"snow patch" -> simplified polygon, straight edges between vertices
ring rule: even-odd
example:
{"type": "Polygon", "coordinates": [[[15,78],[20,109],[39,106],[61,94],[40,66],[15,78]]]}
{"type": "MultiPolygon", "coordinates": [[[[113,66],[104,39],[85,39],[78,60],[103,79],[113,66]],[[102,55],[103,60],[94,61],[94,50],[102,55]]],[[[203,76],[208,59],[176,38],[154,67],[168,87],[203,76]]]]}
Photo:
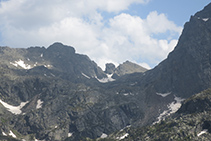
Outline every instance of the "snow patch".
{"type": "Polygon", "coordinates": [[[121,137],[117,137],[116,139],[120,140],[124,139],[128,136],[130,135],[127,133],[121,137]]]}
{"type": "Polygon", "coordinates": [[[179,97],[174,96],[176,97],[173,99],[177,101],[176,102],[181,104],[181,102],[182,102],[186,99],[179,97]]]}
{"type": "Polygon", "coordinates": [[[171,92],[167,92],[169,93],[155,93],[160,96],[165,97],[171,94],[171,92]]]}
{"type": "Polygon", "coordinates": [[[90,79],[90,77],[83,73],[81,73],[83,76],[89,79],[90,79]]]}
{"type": "Polygon", "coordinates": [[[117,95],[121,94],[122,95],[127,96],[131,95],[132,96],[136,95],[130,92],[128,93],[124,93],[116,92],[117,95]]]}
{"type": "Polygon", "coordinates": [[[202,135],[203,134],[207,133],[207,131],[209,130],[205,129],[196,135],[198,136],[198,137],[202,135]]]}
{"type": "Polygon", "coordinates": [[[17,138],[15,134],[10,130],[9,136],[12,136],[13,138],[17,138]]]}
{"type": "Polygon", "coordinates": [[[179,97],[176,97],[175,95],[174,101],[168,105],[167,104],[168,110],[162,111],[164,112],[160,114],[158,118],[158,121],[157,121],[152,124],[158,123],[163,119],[164,119],[168,116],[174,113],[180,108],[182,104],[180,103],[186,99],[183,99],[179,97]]]}
{"type": "Polygon", "coordinates": [[[42,57],[43,57],[43,53],[39,56],[42,57]]]}
{"type": "Polygon", "coordinates": [[[36,109],[38,109],[42,108],[43,101],[42,101],[39,99],[38,99],[36,107],[36,109]]]}
{"type": "Polygon", "coordinates": [[[36,65],[39,63],[35,62],[34,66],[38,66],[36,65]]]}
{"type": "Polygon", "coordinates": [[[101,137],[99,137],[103,139],[108,137],[108,135],[104,133],[102,133],[101,137]]]}
{"type": "Polygon", "coordinates": [[[17,67],[19,66],[23,68],[24,69],[29,69],[33,68],[29,65],[27,63],[26,65],[24,61],[20,59],[21,60],[15,61],[15,63],[10,62],[10,64],[11,64],[17,67]]]}
{"type": "Polygon", "coordinates": [[[56,76],[52,73],[49,73],[54,77],[56,76]]]}
{"type": "Polygon", "coordinates": [[[35,138],[34,137],[34,141],[41,141],[39,140],[35,138]]]}
{"type": "Polygon", "coordinates": [[[109,74],[111,75],[107,74],[107,78],[97,79],[99,78],[95,77],[99,82],[103,83],[112,82],[110,81],[114,81],[116,80],[112,78],[112,75],[114,74],[109,74]]]}
{"type": "Polygon", "coordinates": [[[4,132],[2,132],[3,136],[7,136],[8,135],[4,132]]]}
{"type": "Polygon", "coordinates": [[[52,68],[52,65],[44,65],[44,67],[48,68],[52,68]]]}
{"type": "Polygon", "coordinates": [[[73,133],[68,133],[68,137],[71,137],[73,133]]]}
{"type": "Polygon", "coordinates": [[[134,94],[130,92],[128,93],[123,93],[124,96],[130,96],[128,95],[134,96],[134,94]]]}
{"type": "Polygon", "coordinates": [[[135,82],[129,85],[134,86],[137,84],[137,83],[138,82],[135,82]]]}
{"type": "Polygon", "coordinates": [[[203,18],[202,20],[206,22],[210,19],[208,18],[203,18]]]}
{"type": "Polygon", "coordinates": [[[14,106],[10,105],[5,102],[4,103],[1,99],[0,102],[4,107],[8,109],[8,111],[10,111],[12,113],[18,115],[16,114],[21,114],[22,113],[21,108],[25,106],[28,102],[29,101],[25,102],[20,102],[22,103],[18,106],[14,106]]]}
{"type": "MultiPolygon", "coordinates": [[[[202,18],[202,20],[206,22],[210,19],[208,18],[202,18]]],[[[199,17],[198,17],[199,21],[201,18],[199,17]]]]}

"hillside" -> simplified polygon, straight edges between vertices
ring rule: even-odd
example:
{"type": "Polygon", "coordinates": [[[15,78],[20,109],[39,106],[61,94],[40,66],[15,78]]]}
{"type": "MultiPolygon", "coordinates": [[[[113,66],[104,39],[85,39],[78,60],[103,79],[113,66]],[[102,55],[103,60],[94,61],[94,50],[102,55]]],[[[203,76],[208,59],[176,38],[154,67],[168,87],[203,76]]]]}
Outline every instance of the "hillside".
{"type": "Polygon", "coordinates": [[[186,140],[199,141],[210,140],[211,136],[211,120],[210,122],[211,116],[211,89],[208,89],[185,100],[178,112],[173,115],[165,120],[161,121],[161,122],[154,125],[143,128],[136,129],[132,128],[126,128],[123,130],[117,133],[110,136],[107,140],[118,140],[119,137],[123,137],[124,135],[128,135],[123,139],[126,140],[130,141],[132,140],[136,141],[155,140],[186,140]]]}

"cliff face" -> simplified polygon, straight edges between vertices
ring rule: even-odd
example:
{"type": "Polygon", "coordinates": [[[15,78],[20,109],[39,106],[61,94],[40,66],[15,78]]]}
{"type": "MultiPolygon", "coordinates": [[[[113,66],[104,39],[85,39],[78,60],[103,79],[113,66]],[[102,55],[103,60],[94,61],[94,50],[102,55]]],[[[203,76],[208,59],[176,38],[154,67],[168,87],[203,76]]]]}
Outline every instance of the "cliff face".
{"type": "Polygon", "coordinates": [[[174,50],[169,54],[167,59],[163,61],[157,66],[153,69],[146,72],[144,76],[138,74],[131,77],[127,79],[134,79],[139,78],[139,83],[140,87],[145,87],[145,85],[150,85],[156,91],[162,93],[171,92],[178,96],[183,97],[188,97],[210,87],[211,78],[210,73],[211,65],[210,67],[211,61],[211,54],[210,56],[211,48],[211,29],[210,31],[211,25],[210,14],[208,14],[211,8],[210,4],[201,11],[197,13],[193,16],[191,16],[190,21],[185,24],[184,29],[174,50]]]}
{"type": "Polygon", "coordinates": [[[211,85],[211,74],[210,76],[211,68],[211,54],[210,56],[211,48],[211,29],[210,31],[211,25],[211,15],[206,13],[210,13],[211,6],[210,4],[201,11],[196,14],[190,18],[190,21],[185,24],[184,29],[180,38],[177,46],[176,46],[174,51],[170,53],[167,59],[161,63],[157,66],[158,67],[154,70],[156,74],[158,71],[157,77],[157,81],[155,85],[156,89],[166,90],[174,92],[177,96],[188,97],[192,95],[210,87],[211,85]]]}

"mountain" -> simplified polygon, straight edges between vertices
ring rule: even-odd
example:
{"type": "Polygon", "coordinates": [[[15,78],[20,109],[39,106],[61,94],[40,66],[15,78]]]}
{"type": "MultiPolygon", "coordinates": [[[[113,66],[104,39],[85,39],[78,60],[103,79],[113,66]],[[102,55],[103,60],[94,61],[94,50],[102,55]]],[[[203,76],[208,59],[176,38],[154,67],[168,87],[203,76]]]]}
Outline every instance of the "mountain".
{"type": "Polygon", "coordinates": [[[211,69],[211,54],[210,56],[211,48],[210,46],[211,42],[211,34],[210,30],[211,26],[210,14],[206,14],[211,12],[211,4],[207,5],[202,11],[198,12],[193,16],[191,16],[190,21],[185,24],[184,29],[177,45],[173,51],[169,54],[167,59],[162,62],[154,69],[146,73],[146,76],[139,81],[140,85],[148,83],[152,84],[155,90],[162,93],[167,92],[171,92],[178,96],[184,97],[188,97],[210,87],[211,85],[211,77],[210,73],[211,69]]]}
{"type": "Polygon", "coordinates": [[[110,133],[119,129],[128,124],[131,117],[129,119],[125,113],[124,109],[129,107],[133,108],[133,103],[127,101],[126,94],[125,97],[119,96],[114,92],[104,88],[104,84],[110,80],[107,76],[107,74],[85,55],[77,54],[74,48],[60,43],[55,43],[47,48],[41,47],[32,47],[25,49],[17,49],[6,47],[0,47],[0,57],[1,61],[0,68],[0,104],[0,109],[1,125],[0,130],[5,139],[9,135],[20,139],[22,138],[28,140],[40,139],[51,140],[63,140],[66,138],[70,137],[75,140],[82,137],[87,137],[96,138],[101,136],[102,132],[110,133]],[[115,118],[124,119],[122,122],[115,118]]]}
{"type": "Polygon", "coordinates": [[[146,70],[148,69],[144,68],[143,67],[129,61],[125,61],[127,62],[123,62],[123,64],[121,64],[116,68],[114,64],[110,63],[106,64],[106,68],[105,73],[110,74],[112,74],[112,78],[114,78],[114,79],[124,75],[127,74],[131,74],[137,72],[143,72],[141,73],[148,71],[146,70]]]}
{"type": "MultiPolygon", "coordinates": [[[[122,129],[139,128],[154,124],[157,125],[164,119],[176,112],[181,106],[183,101],[195,94],[207,89],[211,86],[211,58],[210,54],[211,46],[211,23],[210,19],[211,3],[202,10],[198,12],[185,24],[184,29],[177,45],[173,51],[168,55],[167,59],[163,61],[152,70],[137,72],[136,68],[140,68],[130,62],[126,62],[116,68],[113,64],[108,64],[105,72],[85,55],[77,54],[74,48],[60,43],[55,43],[47,48],[41,47],[32,47],[25,49],[16,49],[5,47],[0,47],[0,126],[0,139],[11,136],[16,139],[35,140],[82,140],[100,138],[104,138],[113,133],[122,129]],[[111,78],[110,74],[115,73],[120,76],[111,78]]],[[[187,110],[183,105],[178,112],[183,112],[187,110]],[[186,110],[182,111],[183,107],[186,110]]],[[[129,135],[125,134],[121,139],[129,135]]],[[[200,104],[193,105],[196,106],[200,104]]]]}
{"type": "Polygon", "coordinates": [[[125,75],[121,78],[113,83],[111,83],[109,88],[119,89],[123,88],[132,93],[138,93],[136,98],[142,104],[140,105],[136,103],[137,105],[143,107],[138,109],[144,115],[139,121],[135,121],[132,125],[137,125],[142,126],[147,125],[160,120],[167,115],[176,111],[175,108],[178,109],[181,104],[182,100],[211,87],[211,65],[211,54],[210,56],[211,48],[211,34],[210,30],[211,24],[210,18],[208,12],[203,12],[211,10],[211,3],[202,10],[202,11],[198,12],[193,16],[191,16],[190,21],[185,24],[184,29],[175,48],[168,56],[168,57],[157,66],[155,68],[144,73],[136,73],[129,75],[125,75]],[[127,86],[133,84],[132,88],[127,86]]]}
{"type": "MultiPolygon", "coordinates": [[[[211,50],[211,29],[210,31],[211,23],[210,19],[211,17],[211,3],[202,10],[198,12],[193,16],[191,16],[190,21],[185,24],[184,29],[177,45],[173,51],[169,54],[167,59],[162,62],[152,70],[146,72],[144,76],[138,74],[134,74],[133,77],[129,77],[125,76],[124,81],[128,80],[132,82],[135,78],[139,80],[137,83],[141,89],[147,89],[148,92],[144,91],[145,95],[150,96],[149,102],[152,101],[151,106],[155,101],[153,93],[163,96],[163,102],[168,97],[173,94],[175,98],[173,102],[168,104],[166,110],[160,110],[159,103],[155,105],[154,109],[158,109],[155,111],[162,111],[157,115],[158,119],[158,122],[153,122],[154,125],[141,128],[127,127],[114,134],[112,134],[106,139],[111,140],[123,139],[128,140],[210,140],[210,94],[210,70],[211,58],[210,54],[211,50]],[[173,114],[171,118],[167,118],[169,114],[173,114]],[[184,97],[189,99],[184,101],[184,97]],[[177,110],[181,105],[181,109],[177,110]],[[193,95],[197,93],[200,94],[193,95]]],[[[148,109],[150,114],[152,110],[148,109]]]]}
{"type": "Polygon", "coordinates": [[[136,141],[141,140],[139,141],[152,140],[182,140],[201,141],[210,140],[211,136],[211,89],[208,89],[204,91],[193,96],[192,96],[186,100],[184,102],[179,110],[171,117],[158,123],[154,125],[142,128],[132,128],[128,127],[116,133],[111,135],[106,139],[109,140],[115,140],[121,138],[127,141],[131,141],[132,140],[136,141]]]}

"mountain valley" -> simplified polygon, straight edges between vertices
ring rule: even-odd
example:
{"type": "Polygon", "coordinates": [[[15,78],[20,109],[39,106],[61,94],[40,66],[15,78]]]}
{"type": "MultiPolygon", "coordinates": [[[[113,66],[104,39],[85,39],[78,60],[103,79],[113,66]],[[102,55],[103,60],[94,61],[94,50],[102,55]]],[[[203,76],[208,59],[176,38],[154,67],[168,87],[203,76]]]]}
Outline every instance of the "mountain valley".
{"type": "Polygon", "coordinates": [[[211,80],[211,3],[202,10],[198,12],[184,25],[184,29],[174,50],[169,54],[167,58],[154,68],[150,70],[144,68],[129,61],[127,61],[117,67],[111,63],[106,64],[105,72],[93,61],[88,56],[76,53],[74,48],[57,42],[51,45],[47,48],[43,47],[18,48],[0,47],[0,137],[1,140],[49,140],[53,141],[68,140],[174,140],[205,140],[210,138],[211,134],[210,108],[211,80]]]}

